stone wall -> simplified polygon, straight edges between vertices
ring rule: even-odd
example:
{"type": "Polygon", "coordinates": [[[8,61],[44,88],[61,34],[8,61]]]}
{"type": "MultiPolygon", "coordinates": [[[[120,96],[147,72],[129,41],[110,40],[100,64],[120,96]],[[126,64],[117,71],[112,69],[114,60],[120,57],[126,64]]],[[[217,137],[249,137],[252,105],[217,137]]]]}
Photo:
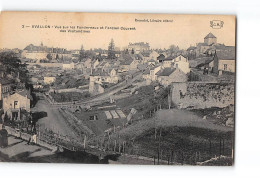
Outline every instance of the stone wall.
{"type": "Polygon", "coordinates": [[[180,108],[188,108],[188,107],[197,109],[201,109],[214,107],[218,107],[222,108],[234,103],[235,92],[234,83],[213,83],[193,82],[190,82],[186,83],[173,83],[172,86],[172,102],[177,106],[180,108]]]}

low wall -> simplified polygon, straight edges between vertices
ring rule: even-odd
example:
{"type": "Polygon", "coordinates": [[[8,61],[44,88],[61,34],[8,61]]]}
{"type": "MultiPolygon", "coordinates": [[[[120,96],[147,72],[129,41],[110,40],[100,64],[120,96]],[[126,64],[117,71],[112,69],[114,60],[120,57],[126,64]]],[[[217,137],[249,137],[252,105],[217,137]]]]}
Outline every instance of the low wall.
{"type": "MultiPolygon", "coordinates": [[[[31,137],[31,135],[29,134],[17,131],[14,129],[10,127],[6,126],[5,127],[6,131],[7,129],[8,134],[22,139],[26,141],[30,141],[29,140],[31,137]]],[[[47,143],[38,139],[38,136],[36,136],[36,144],[37,144],[50,150],[56,150],[57,148],[57,146],[54,146],[47,143]]]]}
{"type": "Polygon", "coordinates": [[[81,93],[88,92],[89,90],[89,85],[83,85],[76,88],[75,86],[75,88],[71,88],[57,89],[50,89],[49,92],[53,92],[55,91],[57,93],[73,92],[77,92],[81,93]]]}
{"type": "Polygon", "coordinates": [[[46,67],[58,67],[62,68],[63,64],[61,63],[25,63],[28,64],[30,66],[41,65],[39,66],[46,67]]]}
{"type": "Polygon", "coordinates": [[[234,104],[235,93],[234,84],[232,83],[216,83],[194,82],[188,82],[186,83],[176,83],[172,84],[172,102],[177,106],[181,108],[185,108],[189,107],[197,109],[201,109],[214,107],[218,107],[223,108],[230,105],[230,104],[234,104]]]}

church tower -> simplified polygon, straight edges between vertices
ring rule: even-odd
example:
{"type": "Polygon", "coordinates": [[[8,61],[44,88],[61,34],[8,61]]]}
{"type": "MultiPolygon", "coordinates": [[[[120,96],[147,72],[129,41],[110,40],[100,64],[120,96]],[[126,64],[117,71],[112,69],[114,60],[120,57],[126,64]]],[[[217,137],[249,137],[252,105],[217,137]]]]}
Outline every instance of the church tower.
{"type": "Polygon", "coordinates": [[[217,38],[210,32],[204,39],[204,43],[208,44],[209,45],[218,43],[217,42],[217,38]]]}

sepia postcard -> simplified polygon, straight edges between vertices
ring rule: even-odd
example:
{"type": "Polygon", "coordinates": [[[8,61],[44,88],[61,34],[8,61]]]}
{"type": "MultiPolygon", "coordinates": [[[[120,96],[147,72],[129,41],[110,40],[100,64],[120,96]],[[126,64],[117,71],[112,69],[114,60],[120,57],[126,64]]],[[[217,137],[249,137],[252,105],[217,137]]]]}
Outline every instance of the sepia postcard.
{"type": "Polygon", "coordinates": [[[190,15],[156,14],[98,13],[42,12],[10,12],[0,13],[0,162],[68,163],[108,164],[166,165],[229,166],[234,165],[234,140],[236,53],[236,17],[231,15],[190,15]]]}

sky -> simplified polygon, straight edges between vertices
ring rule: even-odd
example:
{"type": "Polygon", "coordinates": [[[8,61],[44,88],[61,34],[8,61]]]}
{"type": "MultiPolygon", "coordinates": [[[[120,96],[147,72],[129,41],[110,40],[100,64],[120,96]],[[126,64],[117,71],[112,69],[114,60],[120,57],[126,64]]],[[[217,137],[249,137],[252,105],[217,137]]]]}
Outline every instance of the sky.
{"type": "Polygon", "coordinates": [[[236,24],[235,16],[221,15],[184,15],[162,14],[130,14],[108,13],[72,13],[50,12],[2,12],[0,16],[0,48],[15,48],[24,49],[28,44],[40,45],[42,41],[44,46],[65,48],[69,50],[78,49],[83,45],[84,49],[97,48],[107,49],[109,42],[113,37],[116,47],[125,48],[129,43],[140,42],[148,42],[151,48],[167,48],[173,44],[183,49],[187,48],[191,45],[196,45],[196,43],[203,42],[205,36],[210,32],[214,34],[217,38],[218,43],[223,43],[226,45],[235,46],[235,32],[236,24]],[[71,26],[77,28],[77,26],[84,27],[98,27],[99,29],[90,29],[88,33],[76,33],[68,32],[68,30],[80,30],[71,28],[71,26]],[[224,22],[223,27],[219,29],[213,29],[210,25],[211,20],[220,20],[224,22]],[[49,27],[51,28],[32,28],[33,25],[40,25],[49,27]],[[135,30],[121,30],[121,27],[128,28],[135,28],[135,30]],[[64,33],[59,30],[64,30],[63,27],[69,26],[64,33]],[[117,27],[120,29],[108,29],[105,27],[117,27]],[[168,20],[172,22],[163,22],[163,20],[168,20]],[[142,22],[147,19],[150,22],[142,22]],[[157,20],[161,20],[161,22],[153,22],[157,20]],[[54,27],[61,26],[61,29],[54,27]],[[100,29],[102,27],[105,29],[100,29]]]}

